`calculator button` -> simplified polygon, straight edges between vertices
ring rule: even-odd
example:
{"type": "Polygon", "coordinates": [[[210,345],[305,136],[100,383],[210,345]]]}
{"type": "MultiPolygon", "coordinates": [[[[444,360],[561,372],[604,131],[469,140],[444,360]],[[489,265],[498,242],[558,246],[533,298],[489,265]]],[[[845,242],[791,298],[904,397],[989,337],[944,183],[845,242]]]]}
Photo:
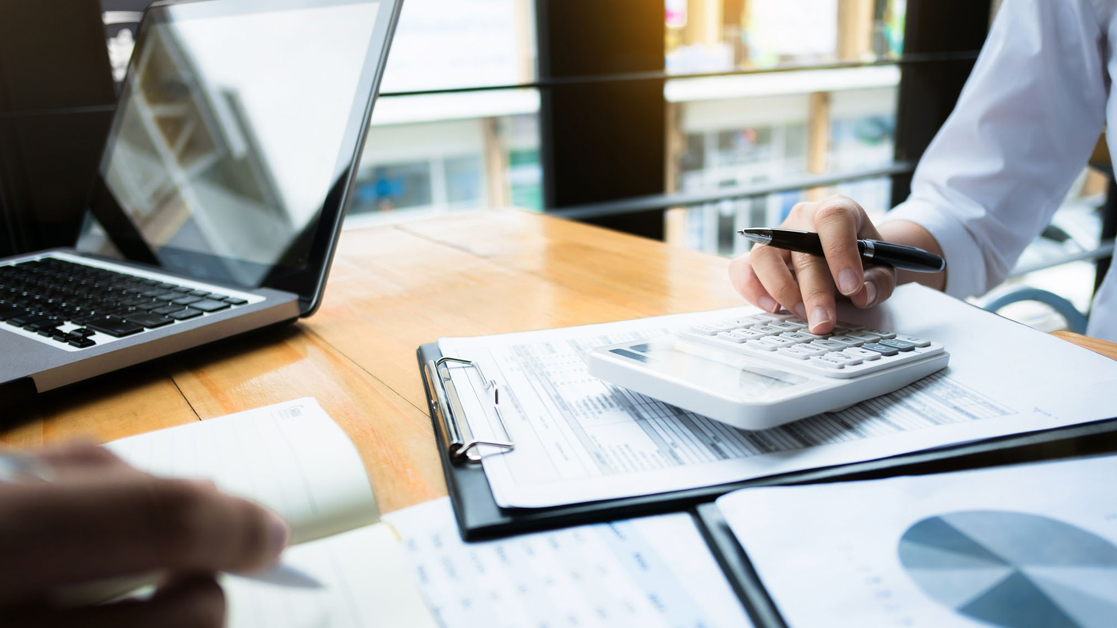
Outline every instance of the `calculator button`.
{"type": "Polygon", "coordinates": [[[925,340],[921,339],[910,336],[898,334],[896,337],[896,340],[907,342],[912,344],[919,348],[925,348],[930,346],[932,342],[925,340]]]}
{"type": "Polygon", "coordinates": [[[766,343],[767,337],[756,340],[749,340],[743,345],[748,349],[767,352],[773,352],[784,345],[780,345],[773,343],[766,343]]]}
{"type": "Polygon", "coordinates": [[[781,322],[775,322],[770,324],[770,326],[780,329],[786,332],[793,332],[806,329],[808,325],[795,321],[785,321],[781,322]]]}
{"type": "Polygon", "coordinates": [[[783,314],[763,313],[752,316],[755,318],[763,321],[780,322],[798,318],[791,314],[783,314]]]}
{"type": "Polygon", "coordinates": [[[827,339],[825,340],[815,340],[811,342],[811,345],[822,348],[834,351],[838,351],[848,347],[848,346],[833,339],[827,339]]]}
{"type": "Polygon", "coordinates": [[[876,337],[880,339],[891,339],[896,337],[895,333],[882,330],[870,329],[863,329],[862,333],[868,334],[876,337]]]}
{"type": "Polygon", "coordinates": [[[809,350],[805,350],[801,345],[795,345],[788,347],[784,347],[777,350],[777,354],[793,358],[799,360],[807,360],[817,354],[809,350]]]}
{"type": "Polygon", "coordinates": [[[873,351],[860,348],[847,348],[841,352],[851,357],[855,357],[865,361],[871,361],[881,359],[881,354],[873,351]]]}
{"type": "Polygon", "coordinates": [[[788,332],[780,335],[781,338],[789,339],[796,342],[805,343],[813,341],[815,338],[813,335],[800,332],[788,332]]]}
{"type": "Polygon", "coordinates": [[[848,355],[841,352],[831,352],[821,357],[839,362],[847,366],[852,366],[860,364],[864,361],[861,358],[848,355]]]}
{"type": "Polygon", "coordinates": [[[772,346],[777,348],[791,346],[798,344],[793,340],[785,339],[779,336],[770,336],[754,341],[758,344],[772,346]]]}
{"type": "Polygon", "coordinates": [[[864,342],[876,342],[879,338],[879,336],[862,332],[863,331],[857,331],[855,332],[850,332],[844,335],[843,337],[860,340],[864,342]]]}
{"type": "Polygon", "coordinates": [[[882,356],[889,357],[898,355],[899,351],[897,349],[878,343],[867,343],[860,348],[881,354],[882,356]]]}
{"type": "Polygon", "coordinates": [[[696,334],[710,336],[714,336],[724,331],[720,328],[713,325],[699,325],[691,328],[690,331],[696,334]]]}
{"type": "Polygon", "coordinates": [[[776,335],[780,334],[784,332],[784,330],[770,325],[759,325],[750,329],[753,331],[765,334],[766,335],[776,335]]]}
{"type": "Polygon", "coordinates": [[[866,343],[866,341],[848,337],[849,336],[835,336],[830,339],[831,342],[839,343],[846,348],[858,347],[866,343]]]}
{"type": "Polygon", "coordinates": [[[811,356],[819,356],[832,352],[828,349],[815,346],[812,344],[808,343],[806,344],[798,344],[794,347],[798,352],[807,353],[811,356]]]}
{"type": "Polygon", "coordinates": [[[892,339],[883,339],[878,342],[879,344],[893,348],[903,352],[913,351],[916,347],[914,344],[900,340],[892,339]]]}
{"type": "Polygon", "coordinates": [[[735,339],[740,338],[740,341],[751,340],[756,340],[765,337],[765,334],[754,331],[750,329],[737,329],[727,333],[735,339]]]}
{"type": "Polygon", "coordinates": [[[737,343],[742,343],[749,339],[748,338],[738,334],[737,330],[733,332],[722,332],[717,334],[717,338],[730,342],[737,343]]]}
{"type": "Polygon", "coordinates": [[[853,324],[840,322],[835,324],[834,329],[835,333],[842,333],[858,331],[863,330],[864,326],[853,324]]]}
{"type": "Polygon", "coordinates": [[[826,355],[822,356],[811,357],[811,363],[826,369],[836,370],[845,369],[845,364],[840,360],[836,360],[826,355]]]}

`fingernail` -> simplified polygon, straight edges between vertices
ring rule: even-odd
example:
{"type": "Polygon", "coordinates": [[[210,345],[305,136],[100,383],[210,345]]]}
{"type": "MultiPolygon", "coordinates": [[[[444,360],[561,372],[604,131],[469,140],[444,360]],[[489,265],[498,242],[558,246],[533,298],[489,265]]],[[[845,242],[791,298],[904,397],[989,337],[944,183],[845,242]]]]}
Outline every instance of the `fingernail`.
{"type": "Polygon", "coordinates": [[[851,295],[855,293],[859,290],[858,281],[855,273],[850,269],[845,269],[840,272],[838,278],[838,286],[843,295],[851,295]]]}
{"type": "Polygon", "coordinates": [[[874,284],[870,282],[866,282],[864,285],[867,297],[866,306],[873,306],[876,302],[877,294],[877,290],[874,284]]]}
{"type": "Polygon", "coordinates": [[[795,308],[795,312],[797,316],[801,319],[805,319],[807,318],[805,309],[804,304],[800,303],[795,308]]]}
{"type": "Polygon", "coordinates": [[[819,325],[826,323],[830,321],[830,316],[827,310],[821,307],[816,307],[811,313],[809,324],[810,329],[814,332],[819,325]]]}
{"type": "Polygon", "coordinates": [[[285,521],[273,513],[267,523],[268,547],[272,554],[279,555],[287,546],[290,535],[290,531],[288,526],[285,521]]]}
{"type": "Polygon", "coordinates": [[[759,299],[759,305],[763,310],[774,313],[779,307],[776,301],[770,297],[764,296],[759,299]]]}

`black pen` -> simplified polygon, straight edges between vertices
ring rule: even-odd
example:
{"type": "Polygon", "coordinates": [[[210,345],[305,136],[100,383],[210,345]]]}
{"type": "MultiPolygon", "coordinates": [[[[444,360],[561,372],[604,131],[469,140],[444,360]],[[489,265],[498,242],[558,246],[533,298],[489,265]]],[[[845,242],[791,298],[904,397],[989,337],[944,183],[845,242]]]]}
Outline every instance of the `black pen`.
{"type": "MultiPolygon", "coordinates": [[[[876,240],[866,239],[856,241],[864,264],[888,265],[895,268],[909,271],[930,273],[945,270],[946,262],[943,258],[918,248],[876,240]]],[[[814,255],[823,256],[824,252],[818,233],[791,230],[756,228],[740,230],[738,233],[753,242],[781,249],[814,255]]]]}

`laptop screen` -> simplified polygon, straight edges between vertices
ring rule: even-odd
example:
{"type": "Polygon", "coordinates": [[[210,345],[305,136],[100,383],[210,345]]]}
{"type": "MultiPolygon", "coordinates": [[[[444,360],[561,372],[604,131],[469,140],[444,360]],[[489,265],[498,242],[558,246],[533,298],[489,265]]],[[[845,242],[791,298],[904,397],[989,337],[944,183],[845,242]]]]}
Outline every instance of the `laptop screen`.
{"type": "Polygon", "coordinates": [[[248,287],[269,286],[307,295],[321,287],[313,280],[324,275],[356,162],[389,34],[394,3],[363,0],[218,0],[158,6],[149,11],[143,22],[100,169],[100,180],[78,250],[156,264],[169,270],[248,287]]]}

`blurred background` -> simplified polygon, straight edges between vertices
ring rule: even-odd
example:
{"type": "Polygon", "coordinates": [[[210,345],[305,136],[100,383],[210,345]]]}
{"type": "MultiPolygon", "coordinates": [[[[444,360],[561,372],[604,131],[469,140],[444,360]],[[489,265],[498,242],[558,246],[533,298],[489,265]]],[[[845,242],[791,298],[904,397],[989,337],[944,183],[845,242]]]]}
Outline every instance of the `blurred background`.
{"type": "MultiPolygon", "coordinates": [[[[837,192],[851,196],[877,217],[906,198],[916,162],[952,109],[1000,3],[980,0],[407,0],[370,130],[346,227],[351,229],[491,207],[515,207],[589,222],[712,254],[732,256],[748,250],[736,229],[779,224],[794,204],[837,192]]],[[[974,301],[1041,329],[1079,328],[1113,251],[1115,199],[1109,156],[1102,143],[1047,231],[1025,252],[1008,285],[974,301]],[[1041,298],[1023,288],[1043,289],[1041,298]]],[[[99,0],[113,79],[123,79],[145,0],[99,0]]]]}

